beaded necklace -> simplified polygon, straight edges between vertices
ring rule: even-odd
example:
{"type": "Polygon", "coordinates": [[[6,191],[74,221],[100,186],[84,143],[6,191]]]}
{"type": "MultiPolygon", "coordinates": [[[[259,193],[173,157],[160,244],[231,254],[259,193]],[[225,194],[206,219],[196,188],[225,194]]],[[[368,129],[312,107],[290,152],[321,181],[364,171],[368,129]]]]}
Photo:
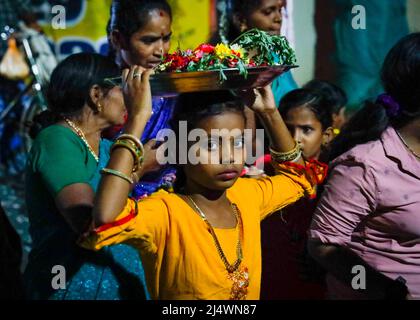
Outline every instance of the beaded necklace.
{"type": "Polygon", "coordinates": [[[237,245],[237,259],[233,264],[229,264],[226,256],[221,246],[213,227],[207,219],[205,214],[198,206],[191,197],[187,195],[186,196],[195,209],[199,214],[203,220],[207,225],[214,242],[219,255],[223,262],[228,273],[228,279],[232,281],[233,283],[231,290],[230,300],[242,300],[246,298],[248,290],[249,282],[249,273],[247,267],[240,268],[241,263],[243,259],[242,247],[241,242],[241,238],[243,238],[243,226],[240,212],[236,205],[231,203],[232,208],[236,218],[239,230],[237,245]]]}
{"type": "Polygon", "coordinates": [[[72,121],[67,118],[64,118],[65,122],[71,127],[82,140],[85,144],[92,155],[96,161],[97,162],[99,162],[99,158],[91,147],[84,134],[82,130],[78,127],[72,121]]]}

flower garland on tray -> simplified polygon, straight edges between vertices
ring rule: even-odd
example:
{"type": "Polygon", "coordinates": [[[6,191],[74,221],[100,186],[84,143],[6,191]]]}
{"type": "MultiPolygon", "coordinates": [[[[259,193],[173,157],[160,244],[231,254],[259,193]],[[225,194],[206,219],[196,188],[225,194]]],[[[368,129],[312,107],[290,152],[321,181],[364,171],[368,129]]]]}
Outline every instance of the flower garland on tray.
{"type": "Polygon", "coordinates": [[[240,74],[246,78],[248,74],[247,68],[265,66],[288,65],[292,65],[296,63],[295,51],[291,48],[286,38],[282,36],[274,36],[257,29],[252,29],[242,34],[230,44],[218,44],[215,46],[208,44],[202,44],[193,50],[185,50],[177,49],[173,54],[166,54],[163,58],[162,62],[156,69],[156,73],[171,72],[185,72],[204,71],[219,70],[220,74],[220,81],[228,80],[223,70],[234,68],[238,69],[240,74]]]}

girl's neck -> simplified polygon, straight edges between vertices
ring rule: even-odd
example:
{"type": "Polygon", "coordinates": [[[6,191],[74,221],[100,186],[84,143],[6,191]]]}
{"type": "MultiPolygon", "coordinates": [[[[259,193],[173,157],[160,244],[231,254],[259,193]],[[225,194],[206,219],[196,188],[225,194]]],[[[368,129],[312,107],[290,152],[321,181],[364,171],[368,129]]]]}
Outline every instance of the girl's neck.
{"type": "Polygon", "coordinates": [[[223,201],[227,199],[225,190],[221,191],[217,190],[213,190],[202,187],[193,186],[189,186],[187,185],[184,190],[184,194],[193,197],[198,198],[204,201],[209,202],[214,202],[223,201]]]}
{"type": "MultiPolygon", "coordinates": [[[[205,215],[207,219],[214,228],[223,229],[231,229],[235,228],[237,223],[235,214],[234,214],[231,203],[226,195],[226,191],[218,191],[202,188],[192,188],[192,186],[187,184],[186,188],[184,190],[184,195],[187,196],[194,201],[194,202],[205,215]]],[[[190,200],[185,199],[187,203],[191,206],[190,200]]],[[[192,209],[196,211],[193,205],[192,209]]]]}
{"type": "Polygon", "coordinates": [[[226,190],[213,190],[205,187],[194,182],[188,179],[182,193],[187,196],[189,196],[193,199],[206,206],[213,207],[226,205],[229,201],[226,195],[226,190]]]}

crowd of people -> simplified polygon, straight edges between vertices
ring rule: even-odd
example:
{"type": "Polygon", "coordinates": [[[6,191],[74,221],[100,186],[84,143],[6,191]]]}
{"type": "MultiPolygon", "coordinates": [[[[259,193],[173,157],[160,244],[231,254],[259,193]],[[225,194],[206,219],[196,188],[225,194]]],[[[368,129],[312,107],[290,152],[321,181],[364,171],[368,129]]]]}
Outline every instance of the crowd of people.
{"type": "MultiPolygon", "coordinates": [[[[374,101],[368,101],[350,118],[346,113],[347,97],[343,90],[331,82],[315,79],[299,88],[289,71],[265,87],[252,89],[242,95],[226,91],[184,93],[172,98],[152,96],[149,78],[170,47],[173,15],[167,0],[113,0],[107,30],[110,51],[108,56],[91,53],[76,53],[61,61],[52,73],[47,92],[48,110],[36,116],[32,130],[33,144],[27,160],[25,176],[25,193],[33,245],[24,274],[19,273],[20,255],[17,237],[2,211],[0,219],[1,263],[0,296],[41,300],[162,299],[166,300],[349,299],[420,299],[420,59],[420,33],[414,33],[404,37],[391,49],[382,65],[381,77],[384,93],[374,101]],[[170,128],[177,133],[182,122],[187,123],[187,134],[196,128],[204,131],[209,138],[197,151],[203,161],[161,165],[158,160],[159,131],[170,128]],[[259,141],[247,145],[243,137],[245,129],[264,128],[264,156],[256,161],[264,163],[258,175],[247,174],[243,155],[259,141]],[[58,265],[66,269],[65,286],[57,288],[52,286],[52,269],[58,265]],[[354,287],[354,266],[364,268],[367,286],[354,287]],[[240,129],[237,136],[225,136],[229,132],[240,129]]],[[[231,41],[243,32],[254,28],[279,35],[285,0],[231,1],[228,28],[212,38],[214,42],[231,41]]],[[[176,136],[175,146],[183,144],[182,137],[176,136]]]]}

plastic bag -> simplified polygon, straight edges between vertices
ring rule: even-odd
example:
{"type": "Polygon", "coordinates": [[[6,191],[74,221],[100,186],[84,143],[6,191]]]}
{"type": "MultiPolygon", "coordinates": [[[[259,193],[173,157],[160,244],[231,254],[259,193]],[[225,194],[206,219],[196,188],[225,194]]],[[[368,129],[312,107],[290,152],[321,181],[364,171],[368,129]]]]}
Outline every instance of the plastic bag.
{"type": "Polygon", "coordinates": [[[23,56],[17,47],[16,41],[13,37],[8,40],[8,48],[0,64],[0,75],[8,79],[13,80],[20,80],[24,79],[28,76],[30,71],[28,66],[23,56]]]}

